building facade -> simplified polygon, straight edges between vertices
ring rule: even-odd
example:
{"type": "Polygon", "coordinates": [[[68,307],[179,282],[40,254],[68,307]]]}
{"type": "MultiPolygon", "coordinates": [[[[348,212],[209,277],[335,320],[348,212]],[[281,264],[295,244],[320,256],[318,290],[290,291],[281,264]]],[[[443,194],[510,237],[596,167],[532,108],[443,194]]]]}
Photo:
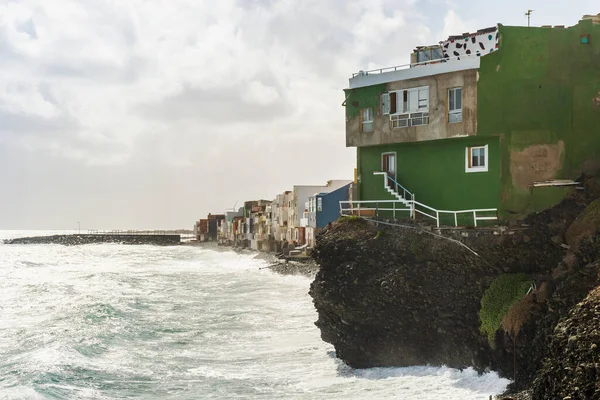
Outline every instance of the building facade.
{"type": "Polygon", "coordinates": [[[340,202],[347,201],[350,199],[354,183],[350,183],[331,192],[322,192],[314,195],[309,198],[308,206],[306,236],[306,242],[309,247],[314,247],[317,235],[330,223],[337,221],[341,215],[340,206],[340,202]]]}
{"type": "MultiPolygon", "coordinates": [[[[411,66],[356,73],[351,79],[345,102],[347,147],[357,147],[357,194],[364,212],[370,214],[384,212],[398,217],[418,216],[435,219],[444,225],[473,225],[494,219],[511,220],[556,204],[577,184],[576,179],[583,174],[595,174],[600,167],[600,53],[600,25],[592,18],[586,18],[573,27],[513,27],[500,25],[470,34],[451,37],[437,46],[420,47],[413,52],[411,66]]],[[[357,203],[348,206],[356,214],[357,203]]]]}
{"type": "Polygon", "coordinates": [[[288,235],[290,243],[295,243],[301,246],[306,244],[306,231],[308,212],[308,199],[318,193],[328,193],[353,182],[349,180],[329,180],[326,185],[320,186],[310,186],[298,185],[294,186],[291,195],[289,206],[289,214],[288,235]]]}

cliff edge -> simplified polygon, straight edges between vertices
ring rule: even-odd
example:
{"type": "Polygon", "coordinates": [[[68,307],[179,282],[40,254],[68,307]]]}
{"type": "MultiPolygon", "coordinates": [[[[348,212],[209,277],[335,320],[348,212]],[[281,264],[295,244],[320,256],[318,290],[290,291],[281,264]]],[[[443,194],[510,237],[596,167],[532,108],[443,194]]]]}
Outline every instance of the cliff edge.
{"type": "MultiPolygon", "coordinates": [[[[322,339],[334,345],[338,357],[354,368],[383,366],[444,365],[456,368],[473,367],[480,371],[495,370],[516,381],[512,389],[528,388],[551,355],[550,342],[556,326],[598,283],[598,264],[593,261],[600,259],[600,211],[597,219],[591,218],[600,208],[599,191],[593,188],[575,193],[553,208],[531,216],[509,234],[494,234],[493,230],[466,230],[452,239],[440,236],[420,226],[407,223],[394,227],[353,217],[344,218],[319,236],[313,256],[321,267],[309,291],[319,315],[316,324],[321,331],[322,339]],[[521,290],[530,288],[509,304],[501,304],[494,316],[500,324],[488,334],[482,333],[482,325],[484,296],[494,306],[492,287],[502,280],[510,281],[519,276],[521,290]]],[[[499,293],[507,293],[500,285],[499,293]]]]}

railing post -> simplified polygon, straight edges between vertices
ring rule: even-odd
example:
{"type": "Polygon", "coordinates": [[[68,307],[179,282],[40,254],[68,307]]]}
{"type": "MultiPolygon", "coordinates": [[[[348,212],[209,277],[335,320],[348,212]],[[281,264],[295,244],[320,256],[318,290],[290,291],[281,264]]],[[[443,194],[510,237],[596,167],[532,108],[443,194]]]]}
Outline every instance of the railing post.
{"type": "Polygon", "coordinates": [[[375,212],[376,211],[375,215],[376,217],[380,216],[378,214],[378,201],[376,201],[376,208],[375,212]]]}
{"type": "Polygon", "coordinates": [[[396,216],[395,203],[395,201],[391,204],[393,204],[393,217],[395,220],[396,216]]]}
{"type": "Polygon", "coordinates": [[[358,204],[358,216],[360,217],[361,216],[360,207],[360,201],[358,204]]]}
{"type": "Polygon", "coordinates": [[[457,214],[458,213],[454,212],[455,227],[459,226],[458,225],[457,220],[457,214]]]}
{"type": "Polygon", "coordinates": [[[474,222],[474,226],[477,227],[477,221],[476,212],[474,209],[473,214],[474,222]]]}
{"type": "Polygon", "coordinates": [[[440,212],[436,210],[436,219],[438,229],[440,226],[439,213],[440,212]]]}

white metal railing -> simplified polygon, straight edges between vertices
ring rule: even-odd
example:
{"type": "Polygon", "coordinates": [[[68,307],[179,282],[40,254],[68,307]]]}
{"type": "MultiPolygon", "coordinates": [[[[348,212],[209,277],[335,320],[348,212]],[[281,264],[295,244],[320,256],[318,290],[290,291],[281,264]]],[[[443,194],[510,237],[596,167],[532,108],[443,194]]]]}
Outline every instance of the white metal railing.
{"type": "Polygon", "coordinates": [[[451,57],[425,61],[414,63],[403,64],[401,65],[374,69],[366,71],[361,71],[352,74],[352,78],[359,76],[363,76],[375,74],[379,74],[401,70],[407,69],[416,66],[421,66],[431,64],[437,64],[455,60],[465,59],[477,57],[476,55],[463,55],[461,56],[451,57]]]}
{"type": "Polygon", "coordinates": [[[421,126],[429,124],[429,112],[415,112],[417,113],[394,114],[390,116],[390,128],[403,128],[411,126],[421,126]]]}
{"type": "Polygon", "coordinates": [[[458,214],[472,214],[474,227],[478,227],[478,221],[497,220],[497,209],[475,209],[454,211],[448,210],[438,210],[415,200],[415,194],[409,191],[385,172],[373,172],[373,175],[379,175],[383,177],[383,184],[385,188],[400,196],[400,189],[402,193],[401,199],[395,200],[380,200],[350,201],[340,202],[340,209],[341,215],[350,215],[373,214],[378,217],[381,211],[391,212],[394,219],[397,211],[409,211],[410,218],[414,219],[418,213],[435,221],[438,228],[440,225],[440,215],[449,214],[453,215],[454,226],[458,226],[458,214]],[[396,208],[396,203],[400,203],[402,207],[396,208]],[[390,187],[390,180],[396,187],[390,187]],[[494,216],[485,215],[493,212],[494,216]],[[391,203],[392,208],[388,208],[391,203]],[[384,206],[380,208],[380,204],[384,206]],[[478,214],[484,214],[483,216],[478,214]]]}
{"type": "Polygon", "coordinates": [[[435,221],[437,227],[440,227],[440,216],[445,214],[453,215],[454,226],[458,227],[458,216],[462,214],[472,214],[473,225],[477,227],[479,221],[497,220],[497,209],[493,208],[487,209],[476,209],[452,211],[453,210],[438,210],[421,203],[414,200],[407,200],[403,201],[397,200],[365,200],[363,201],[340,201],[340,208],[341,215],[374,216],[374,217],[385,216],[382,212],[387,212],[392,211],[392,217],[396,219],[396,213],[401,212],[407,212],[415,218],[417,213],[422,215],[435,221]],[[399,202],[402,206],[396,207],[399,202]],[[495,213],[491,217],[489,213],[495,213]]]}
{"type": "Polygon", "coordinates": [[[375,200],[373,201],[340,201],[340,211],[341,215],[373,216],[379,216],[379,212],[384,211],[391,211],[394,218],[396,218],[396,213],[409,212],[409,216],[412,216],[412,208],[406,206],[405,202],[398,200],[375,200]]]}
{"type": "Polygon", "coordinates": [[[396,191],[399,196],[399,189],[403,189],[402,190],[403,196],[402,194],[403,199],[411,200],[415,200],[415,195],[409,191],[403,186],[385,172],[373,172],[373,175],[379,175],[384,177],[384,186],[396,191]],[[388,184],[388,180],[392,181],[396,187],[395,189],[390,187],[388,184]]]}

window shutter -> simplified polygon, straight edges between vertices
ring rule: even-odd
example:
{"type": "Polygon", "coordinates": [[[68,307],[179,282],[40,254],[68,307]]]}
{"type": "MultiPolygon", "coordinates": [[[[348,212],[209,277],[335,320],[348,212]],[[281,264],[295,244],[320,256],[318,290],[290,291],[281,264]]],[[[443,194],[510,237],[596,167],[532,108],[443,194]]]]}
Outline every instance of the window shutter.
{"type": "Polygon", "coordinates": [[[429,87],[422,89],[419,90],[419,105],[418,107],[419,111],[429,110],[429,87]]]}
{"type": "Polygon", "coordinates": [[[381,115],[388,115],[390,112],[390,94],[388,93],[383,93],[381,96],[381,115]]]}
{"type": "Polygon", "coordinates": [[[405,89],[398,93],[400,94],[397,99],[397,106],[398,114],[403,114],[406,112],[405,107],[406,102],[405,102],[404,98],[406,94],[406,93],[405,89]]]}
{"type": "Polygon", "coordinates": [[[390,114],[396,114],[397,110],[397,94],[396,92],[392,92],[389,94],[390,100],[390,114]]]}
{"type": "Polygon", "coordinates": [[[359,132],[362,133],[363,131],[363,110],[359,110],[359,132]]]}
{"type": "Polygon", "coordinates": [[[410,113],[413,113],[418,112],[419,108],[419,91],[417,90],[412,90],[408,92],[408,109],[410,113]]]}

